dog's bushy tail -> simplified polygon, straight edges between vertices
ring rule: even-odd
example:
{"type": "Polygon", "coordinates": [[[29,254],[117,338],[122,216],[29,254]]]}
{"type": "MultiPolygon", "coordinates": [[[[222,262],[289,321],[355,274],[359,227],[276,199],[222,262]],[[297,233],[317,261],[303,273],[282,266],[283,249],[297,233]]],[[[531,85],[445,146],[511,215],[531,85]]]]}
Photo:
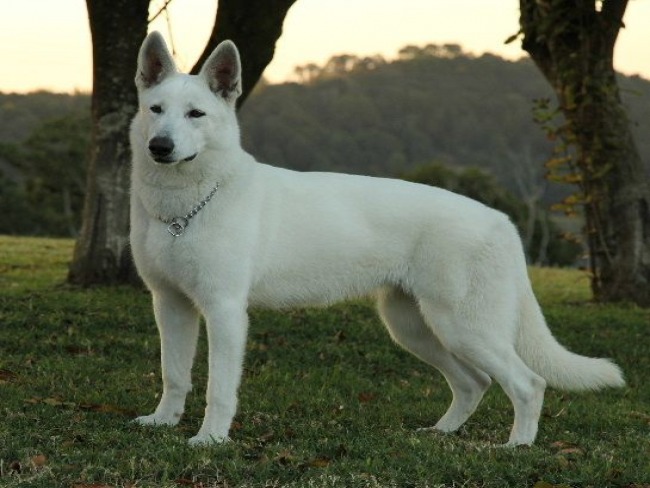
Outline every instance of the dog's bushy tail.
{"type": "Polygon", "coordinates": [[[625,383],[620,368],[608,359],[586,357],[570,352],[557,342],[548,328],[542,313],[530,287],[522,297],[520,308],[520,323],[516,345],[517,352],[523,360],[531,369],[544,378],[549,386],[564,390],[595,390],[607,387],[623,387],[625,383]]]}

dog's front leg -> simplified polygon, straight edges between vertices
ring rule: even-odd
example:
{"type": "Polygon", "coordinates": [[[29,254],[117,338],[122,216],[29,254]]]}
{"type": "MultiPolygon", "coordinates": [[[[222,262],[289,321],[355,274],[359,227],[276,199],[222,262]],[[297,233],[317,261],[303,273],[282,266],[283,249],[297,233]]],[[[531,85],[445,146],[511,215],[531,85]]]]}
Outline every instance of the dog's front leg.
{"type": "Polygon", "coordinates": [[[197,435],[190,439],[190,444],[197,444],[226,441],[232,420],[235,414],[237,405],[237,392],[241,379],[248,324],[248,320],[245,301],[233,300],[222,300],[208,308],[205,312],[209,355],[209,374],[206,397],[206,407],[203,423],[197,435]]]}
{"type": "Polygon", "coordinates": [[[153,293],[154,312],[160,335],[161,345],[161,363],[163,386],[163,391],[159,404],[153,414],[136,418],[136,422],[145,425],[176,425],[183,414],[186,395],[191,389],[191,369],[195,354],[199,328],[199,314],[195,307],[185,296],[170,290],[161,291],[156,289],[153,293]]]}

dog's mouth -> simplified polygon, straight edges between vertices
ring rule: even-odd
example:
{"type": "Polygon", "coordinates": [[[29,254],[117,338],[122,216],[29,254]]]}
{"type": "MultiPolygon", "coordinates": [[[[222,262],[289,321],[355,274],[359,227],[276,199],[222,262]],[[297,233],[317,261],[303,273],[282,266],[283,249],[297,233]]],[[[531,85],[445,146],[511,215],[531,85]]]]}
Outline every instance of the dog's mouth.
{"type": "Polygon", "coordinates": [[[197,157],[198,153],[194,154],[181,160],[178,160],[167,157],[155,157],[153,158],[156,163],[163,164],[174,164],[182,162],[189,162],[193,160],[197,157]]]}

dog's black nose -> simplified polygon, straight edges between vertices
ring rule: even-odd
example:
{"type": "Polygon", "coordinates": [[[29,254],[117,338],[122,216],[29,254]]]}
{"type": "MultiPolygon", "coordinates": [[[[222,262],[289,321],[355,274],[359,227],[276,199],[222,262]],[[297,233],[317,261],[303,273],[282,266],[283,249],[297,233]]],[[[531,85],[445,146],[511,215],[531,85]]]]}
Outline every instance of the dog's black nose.
{"type": "Polygon", "coordinates": [[[163,158],[170,155],[174,149],[174,143],[170,138],[166,137],[155,137],[150,140],[149,145],[149,150],[152,155],[156,158],[163,158]]]}

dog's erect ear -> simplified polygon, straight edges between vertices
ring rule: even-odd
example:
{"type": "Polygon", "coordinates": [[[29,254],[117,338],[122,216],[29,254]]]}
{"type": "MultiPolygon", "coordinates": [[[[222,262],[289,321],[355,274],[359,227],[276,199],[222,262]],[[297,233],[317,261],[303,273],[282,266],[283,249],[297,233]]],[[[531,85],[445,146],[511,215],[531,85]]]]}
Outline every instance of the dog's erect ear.
{"type": "Polygon", "coordinates": [[[168,76],[176,72],[176,66],[163,38],[159,32],[153,31],[144,40],[139,52],[138,59],[138,66],[135,81],[136,85],[139,90],[152,87],[160,83],[168,76]]]}
{"type": "Polygon", "coordinates": [[[220,96],[233,105],[242,92],[241,65],[238,49],[233,42],[229,40],[225,40],[218,45],[203,65],[200,73],[206,80],[211,90],[216,94],[220,96]]]}

